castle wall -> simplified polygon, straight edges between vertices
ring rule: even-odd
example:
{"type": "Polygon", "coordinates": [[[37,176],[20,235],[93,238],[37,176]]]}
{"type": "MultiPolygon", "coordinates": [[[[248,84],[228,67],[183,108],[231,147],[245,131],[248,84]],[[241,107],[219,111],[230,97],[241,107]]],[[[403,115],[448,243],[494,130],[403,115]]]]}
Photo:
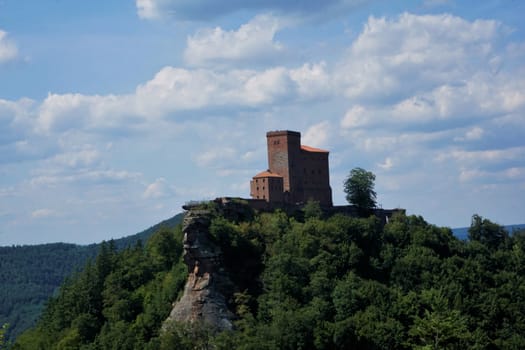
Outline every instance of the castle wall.
{"type": "Polygon", "coordinates": [[[283,202],[283,178],[279,176],[272,176],[256,175],[250,182],[250,194],[252,198],[257,199],[262,199],[271,202],[283,202]]]}
{"type": "Polygon", "coordinates": [[[320,150],[309,148],[314,151],[309,151],[305,149],[301,149],[301,163],[303,174],[303,184],[304,192],[303,203],[311,199],[319,201],[321,205],[328,206],[332,206],[332,195],[329,180],[329,171],[328,152],[324,152],[320,150]]]}

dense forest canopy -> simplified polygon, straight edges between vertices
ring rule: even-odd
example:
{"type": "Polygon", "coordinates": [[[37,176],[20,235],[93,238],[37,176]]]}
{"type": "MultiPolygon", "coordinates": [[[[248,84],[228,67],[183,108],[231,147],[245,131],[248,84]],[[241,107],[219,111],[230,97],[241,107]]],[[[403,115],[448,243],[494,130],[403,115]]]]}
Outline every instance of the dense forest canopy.
{"type": "Polygon", "coordinates": [[[230,219],[216,214],[209,232],[224,252],[224,265],[236,287],[228,300],[237,317],[234,331],[215,333],[211,327],[201,324],[162,324],[186,281],[187,269],[182,260],[181,229],[161,230],[155,233],[145,245],[136,245],[119,253],[111,246],[103,245],[96,261],[66,281],[57,296],[51,300],[37,326],[19,337],[13,349],[191,349],[198,348],[239,349],[330,349],[353,348],[382,349],[482,349],[491,348],[514,349],[525,348],[525,232],[510,235],[499,226],[477,215],[473,217],[468,240],[463,242],[454,237],[450,229],[433,226],[419,216],[398,215],[383,227],[376,218],[354,218],[338,214],[327,218],[311,203],[301,215],[290,216],[280,211],[272,213],[255,213],[253,217],[230,219]]]}
{"type": "MultiPolygon", "coordinates": [[[[74,271],[82,268],[89,259],[94,259],[100,248],[100,244],[82,245],[59,243],[36,245],[0,247],[0,325],[9,324],[6,334],[6,340],[13,340],[17,335],[35,324],[46,302],[69,275],[74,271]]],[[[128,246],[132,246],[139,240],[145,241],[156,231],[161,227],[167,227],[172,228],[181,222],[183,214],[179,214],[137,234],[114,240],[113,243],[117,250],[121,250],[128,246]]]]}

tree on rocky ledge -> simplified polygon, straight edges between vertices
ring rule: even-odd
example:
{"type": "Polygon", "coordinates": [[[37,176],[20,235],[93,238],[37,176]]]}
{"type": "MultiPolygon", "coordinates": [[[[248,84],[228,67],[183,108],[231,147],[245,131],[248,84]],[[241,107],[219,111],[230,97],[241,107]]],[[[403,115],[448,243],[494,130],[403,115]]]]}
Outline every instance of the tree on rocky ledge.
{"type": "Polygon", "coordinates": [[[351,170],[351,171],[344,183],[344,191],[346,194],[346,198],[349,203],[354,205],[357,207],[361,214],[366,214],[376,206],[376,193],[374,190],[375,175],[371,172],[358,167],[351,170]]]}

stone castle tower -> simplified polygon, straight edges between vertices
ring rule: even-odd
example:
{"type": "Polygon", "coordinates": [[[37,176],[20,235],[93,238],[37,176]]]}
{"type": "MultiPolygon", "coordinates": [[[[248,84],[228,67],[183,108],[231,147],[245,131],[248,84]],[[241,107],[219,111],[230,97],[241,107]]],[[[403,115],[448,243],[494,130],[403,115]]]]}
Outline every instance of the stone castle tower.
{"type": "Polygon", "coordinates": [[[250,183],[251,196],[255,199],[261,199],[271,202],[292,203],[290,204],[303,203],[310,199],[318,201],[324,206],[332,206],[332,195],[329,180],[329,164],[328,160],[329,152],[321,149],[301,145],[301,135],[298,131],[272,131],[267,133],[268,170],[255,175],[250,183]]]}

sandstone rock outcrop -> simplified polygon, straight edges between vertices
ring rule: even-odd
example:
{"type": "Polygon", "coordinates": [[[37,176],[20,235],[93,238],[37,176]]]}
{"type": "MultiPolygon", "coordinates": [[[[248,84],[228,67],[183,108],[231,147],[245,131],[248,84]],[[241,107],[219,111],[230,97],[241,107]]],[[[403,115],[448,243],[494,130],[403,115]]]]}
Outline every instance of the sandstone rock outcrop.
{"type": "Polygon", "coordinates": [[[187,212],[183,222],[183,230],[184,260],[188,268],[189,273],[183,296],[176,302],[166,322],[174,321],[187,323],[200,322],[204,323],[219,331],[231,329],[234,315],[228,308],[226,296],[231,292],[233,286],[222,267],[222,250],[211,239],[209,231],[211,216],[210,211],[194,208],[187,212]]]}

